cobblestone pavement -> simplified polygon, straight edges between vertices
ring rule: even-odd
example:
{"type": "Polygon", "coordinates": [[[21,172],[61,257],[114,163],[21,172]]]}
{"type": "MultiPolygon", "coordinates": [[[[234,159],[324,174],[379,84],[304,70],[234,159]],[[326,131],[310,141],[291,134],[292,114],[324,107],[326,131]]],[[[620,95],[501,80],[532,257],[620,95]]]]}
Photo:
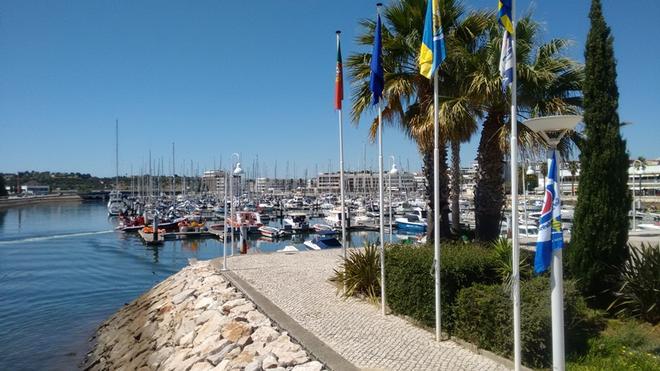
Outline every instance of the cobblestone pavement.
{"type": "Polygon", "coordinates": [[[382,317],[379,306],[356,299],[345,300],[338,296],[336,289],[328,280],[340,260],[341,250],[324,250],[287,255],[282,253],[254,254],[233,257],[228,261],[229,268],[247,282],[301,325],[353,364],[361,368],[397,370],[506,370],[501,364],[464,348],[452,341],[434,342],[434,334],[414,326],[403,319],[393,315],[382,317]]]}

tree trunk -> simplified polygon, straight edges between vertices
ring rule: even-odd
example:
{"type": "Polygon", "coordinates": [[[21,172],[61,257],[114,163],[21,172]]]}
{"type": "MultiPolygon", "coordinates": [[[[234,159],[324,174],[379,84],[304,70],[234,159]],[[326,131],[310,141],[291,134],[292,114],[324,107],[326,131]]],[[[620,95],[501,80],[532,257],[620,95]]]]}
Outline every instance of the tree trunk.
{"type": "Polygon", "coordinates": [[[460,207],[459,203],[460,197],[461,175],[460,168],[460,142],[457,140],[451,140],[451,147],[452,160],[451,171],[451,227],[453,234],[459,233],[460,229],[460,207]]]}
{"type": "MultiPolygon", "coordinates": [[[[447,169],[447,153],[445,144],[439,148],[439,173],[440,197],[439,203],[440,207],[440,234],[441,238],[447,238],[451,235],[449,225],[449,219],[448,217],[449,207],[448,199],[449,193],[447,169]]],[[[427,241],[434,241],[434,222],[433,213],[434,199],[433,148],[428,151],[424,151],[422,155],[423,165],[423,171],[426,181],[426,194],[429,201],[428,213],[427,241]]]]}
{"type": "Polygon", "coordinates": [[[498,141],[498,130],[502,127],[504,114],[500,112],[489,112],[484,122],[477,155],[478,169],[476,178],[475,203],[476,239],[482,241],[492,241],[499,237],[500,229],[500,222],[502,215],[502,209],[504,201],[503,178],[503,159],[504,155],[498,141]]]}

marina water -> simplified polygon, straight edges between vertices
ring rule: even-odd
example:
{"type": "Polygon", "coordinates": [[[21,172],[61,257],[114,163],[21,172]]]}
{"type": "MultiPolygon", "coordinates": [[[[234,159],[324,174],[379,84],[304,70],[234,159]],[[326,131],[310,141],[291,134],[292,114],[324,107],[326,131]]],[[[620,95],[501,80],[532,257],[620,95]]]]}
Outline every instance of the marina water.
{"type": "MultiPolygon", "coordinates": [[[[0,211],[0,370],[69,370],[77,368],[89,346],[88,340],[103,321],[124,305],[186,265],[189,258],[206,259],[222,256],[223,243],[213,239],[178,241],[167,241],[160,247],[145,246],[138,236],[115,231],[116,220],[107,216],[106,206],[101,203],[74,203],[31,206],[0,211]]],[[[250,239],[248,253],[268,253],[290,244],[304,250],[302,243],[310,236],[294,236],[293,239],[273,242],[260,239],[250,239]]],[[[366,241],[377,241],[378,232],[355,232],[350,235],[351,246],[360,246],[366,241]]],[[[272,225],[279,226],[279,221],[272,221],[272,225]]]]}

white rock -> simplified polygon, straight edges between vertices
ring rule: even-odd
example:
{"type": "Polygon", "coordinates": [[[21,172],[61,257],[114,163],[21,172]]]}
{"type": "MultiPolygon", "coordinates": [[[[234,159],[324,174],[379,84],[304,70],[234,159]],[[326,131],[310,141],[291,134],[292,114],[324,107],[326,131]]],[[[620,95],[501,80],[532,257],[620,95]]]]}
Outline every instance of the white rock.
{"type": "Polygon", "coordinates": [[[229,369],[230,360],[223,360],[217,364],[212,370],[213,371],[225,371],[229,369]]]}
{"type": "Polygon", "coordinates": [[[256,329],[251,335],[253,342],[258,342],[269,343],[278,338],[280,334],[270,326],[263,326],[256,329]]]}
{"type": "Polygon", "coordinates": [[[317,361],[312,361],[302,364],[298,365],[294,367],[293,367],[292,371],[321,371],[324,365],[317,361]]]}
{"type": "Polygon", "coordinates": [[[215,299],[211,297],[204,297],[202,298],[197,300],[195,304],[195,308],[196,310],[201,309],[206,309],[207,307],[215,302],[215,299]]]}
{"type": "Polygon", "coordinates": [[[299,365],[308,362],[309,360],[305,351],[301,350],[296,352],[283,352],[279,354],[276,353],[278,357],[278,362],[280,366],[286,366],[284,367],[299,365]]]}
{"type": "Polygon", "coordinates": [[[263,314],[256,310],[254,310],[247,313],[246,316],[247,321],[254,327],[268,326],[272,325],[270,319],[263,314]]]}
{"type": "Polygon", "coordinates": [[[262,368],[265,369],[273,369],[278,367],[278,362],[274,355],[273,354],[269,354],[263,359],[262,364],[262,368]]]}
{"type": "Polygon", "coordinates": [[[249,303],[246,299],[242,298],[238,298],[238,299],[231,300],[226,302],[222,305],[222,310],[226,312],[230,311],[232,308],[249,303]]]}
{"type": "Polygon", "coordinates": [[[233,350],[237,347],[236,345],[232,343],[228,343],[221,349],[218,352],[207,357],[207,360],[213,364],[213,365],[217,365],[221,363],[227,354],[233,350]]]}
{"type": "Polygon", "coordinates": [[[195,337],[195,331],[193,330],[187,334],[181,337],[178,342],[178,345],[182,347],[186,347],[192,344],[192,342],[195,337]]]}
{"type": "Polygon", "coordinates": [[[213,366],[209,363],[205,361],[201,361],[196,363],[191,367],[189,371],[203,371],[210,370],[213,366]]]}
{"type": "Polygon", "coordinates": [[[187,289],[175,295],[172,299],[172,303],[176,305],[178,305],[184,301],[192,295],[195,291],[194,289],[187,289]]]}
{"type": "Polygon", "coordinates": [[[248,345],[247,345],[243,348],[245,351],[249,351],[254,353],[260,355],[264,354],[264,349],[265,343],[260,341],[256,342],[254,342],[248,345]]]}
{"type": "Polygon", "coordinates": [[[255,308],[254,304],[248,302],[248,303],[231,308],[230,313],[231,316],[236,316],[243,315],[255,309],[255,308]]]}

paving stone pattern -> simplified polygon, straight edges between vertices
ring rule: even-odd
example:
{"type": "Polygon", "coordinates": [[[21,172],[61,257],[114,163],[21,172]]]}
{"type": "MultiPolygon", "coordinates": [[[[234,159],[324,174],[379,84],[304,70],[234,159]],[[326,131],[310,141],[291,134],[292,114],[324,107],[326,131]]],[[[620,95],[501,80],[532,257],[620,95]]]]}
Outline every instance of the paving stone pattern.
{"type": "Polygon", "coordinates": [[[405,320],[394,315],[382,316],[379,306],[357,299],[343,299],[337,295],[336,287],[327,280],[340,261],[341,250],[325,250],[292,254],[253,254],[229,258],[228,264],[230,269],[285,312],[297,322],[350,362],[360,368],[398,370],[506,370],[504,366],[490,359],[466,349],[452,341],[436,342],[432,333],[414,326],[405,320]]]}

